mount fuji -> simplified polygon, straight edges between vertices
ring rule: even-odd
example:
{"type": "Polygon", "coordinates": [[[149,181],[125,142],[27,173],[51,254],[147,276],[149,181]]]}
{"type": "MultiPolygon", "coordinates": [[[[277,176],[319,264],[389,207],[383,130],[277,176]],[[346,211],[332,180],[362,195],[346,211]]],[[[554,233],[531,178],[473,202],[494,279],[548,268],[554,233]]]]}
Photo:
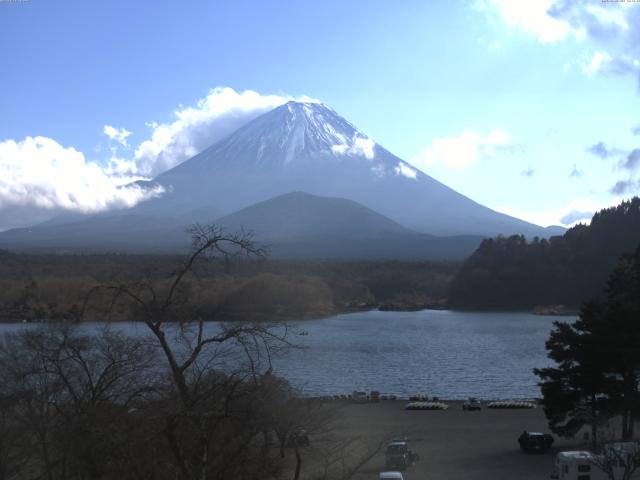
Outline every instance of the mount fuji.
{"type": "Polygon", "coordinates": [[[320,103],[289,102],[253,120],[229,136],[176,167],[158,176],[153,182],[163,186],[170,193],[144,203],[133,209],[143,213],[156,214],[162,211],[191,214],[205,208],[215,208],[219,214],[227,214],[256,202],[294,191],[301,191],[320,196],[347,198],[360,203],[411,229],[435,235],[453,235],[468,234],[488,236],[519,233],[528,236],[548,236],[549,232],[541,227],[494,211],[471,200],[425,174],[380,146],[331,109],[320,103]]]}
{"type": "MultiPolygon", "coordinates": [[[[185,226],[196,221],[236,225],[257,230],[259,238],[290,242],[317,236],[320,231],[334,239],[346,237],[346,225],[368,232],[372,222],[383,229],[386,246],[384,257],[394,256],[388,247],[394,238],[411,238],[424,240],[433,236],[465,236],[464,254],[470,253],[469,238],[487,236],[515,234],[546,237],[558,230],[550,230],[489,209],[458,193],[392,154],[325,105],[318,103],[289,102],[251,121],[227,137],[179,165],[140,185],[149,187],[162,186],[166,193],[127,210],[106,213],[83,219],[61,220],[26,229],[18,229],[0,234],[0,246],[69,247],[82,245],[86,249],[119,247],[127,244],[142,247],[178,245],[185,226]],[[344,208],[360,212],[361,217],[354,213],[349,222],[330,220],[341,217],[344,208]],[[268,230],[277,227],[288,234],[284,237],[268,230]],[[291,206],[297,204],[296,215],[290,217],[291,206]],[[259,218],[282,219],[266,223],[259,218]],[[283,197],[278,202],[264,202],[276,197],[283,197]],[[258,210],[250,208],[260,202],[258,210]],[[294,192],[305,194],[286,195],[294,192]]],[[[380,239],[379,230],[372,236],[380,239]]]]}

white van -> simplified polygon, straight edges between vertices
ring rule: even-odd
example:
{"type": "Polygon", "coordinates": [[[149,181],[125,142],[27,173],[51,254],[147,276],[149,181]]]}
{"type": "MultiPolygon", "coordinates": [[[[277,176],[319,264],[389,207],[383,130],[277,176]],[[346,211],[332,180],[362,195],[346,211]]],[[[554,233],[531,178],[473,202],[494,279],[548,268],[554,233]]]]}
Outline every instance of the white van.
{"type": "Polygon", "coordinates": [[[608,480],[606,476],[593,462],[594,458],[592,453],[587,451],[565,451],[557,454],[551,478],[563,480],[608,480]]]}
{"type": "Polygon", "coordinates": [[[379,480],[403,480],[403,476],[401,472],[395,471],[388,471],[384,472],[379,473],[379,480]]]}
{"type": "MultiPolygon", "coordinates": [[[[640,453],[640,444],[636,442],[613,442],[605,445],[603,453],[599,455],[586,451],[567,451],[558,453],[555,461],[554,468],[551,478],[562,480],[609,480],[609,478],[598,465],[607,462],[611,463],[613,474],[616,479],[623,477],[624,469],[624,464],[628,464],[629,461],[640,453]]],[[[636,479],[640,478],[640,471],[636,471],[632,478],[636,479]]]]}

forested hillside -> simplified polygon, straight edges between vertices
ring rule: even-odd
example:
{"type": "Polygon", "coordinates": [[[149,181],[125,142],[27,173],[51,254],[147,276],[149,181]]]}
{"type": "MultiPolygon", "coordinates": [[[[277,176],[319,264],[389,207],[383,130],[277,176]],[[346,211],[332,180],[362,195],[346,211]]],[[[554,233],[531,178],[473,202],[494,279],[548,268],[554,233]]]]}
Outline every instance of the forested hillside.
{"type": "Polygon", "coordinates": [[[472,309],[530,309],[537,306],[554,305],[564,305],[570,308],[577,308],[585,299],[601,296],[607,277],[622,254],[636,249],[640,243],[640,198],[635,197],[615,207],[605,209],[595,214],[589,226],[577,225],[561,236],[528,241],[522,236],[500,237],[484,240],[471,257],[465,262],[452,283],[449,300],[453,308],[472,309]]]}
{"type": "MultiPolygon", "coordinates": [[[[444,305],[450,282],[458,267],[458,263],[434,262],[344,262],[322,261],[276,261],[264,260],[226,261],[221,260],[199,262],[191,276],[185,280],[186,293],[195,315],[207,319],[266,319],[270,320],[317,317],[343,312],[380,307],[387,309],[412,309],[444,305]]],[[[94,286],[147,282],[159,289],[166,288],[167,277],[185,260],[179,256],[145,255],[38,255],[16,254],[0,251],[0,321],[32,321],[52,319],[80,319],[85,298],[94,286]]],[[[132,306],[124,304],[109,312],[93,309],[84,313],[84,320],[129,320],[137,318],[132,306]]]]}

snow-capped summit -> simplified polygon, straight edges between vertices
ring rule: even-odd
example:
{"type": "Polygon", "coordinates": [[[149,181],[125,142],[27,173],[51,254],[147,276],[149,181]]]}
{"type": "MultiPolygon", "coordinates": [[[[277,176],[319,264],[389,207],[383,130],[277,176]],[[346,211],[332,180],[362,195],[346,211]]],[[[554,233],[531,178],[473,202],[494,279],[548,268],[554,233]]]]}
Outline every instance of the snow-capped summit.
{"type": "Polygon", "coordinates": [[[220,166],[220,159],[235,166],[244,165],[250,167],[284,165],[318,160],[323,157],[359,157],[371,160],[375,155],[375,142],[322,103],[296,102],[291,101],[256,119],[238,130],[227,138],[201,153],[197,158],[199,163],[215,162],[220,166]]]}
{"type": "Polygon", "coordinates": [[[283,125],[284,131],[281,137],[286,148],[285,162],[291,160],[298,154],[308,153],[310,155],[316,155],[324,152],[343,155],[359,155],[371,160],[374,156],[375,142],[366,135],[359,131],[350,123],[323,104],[319,103],[290,102],[275,111],[283,116],[283,125]]]}
{"type": "MultiPolygon", "coordinates": [[[[267,172],[271,175],[275,174],[274,169],[283,169],[289,176],[293,175],[291,190],[300,190],[310,181],[317,182],[311,175],[328,176],[331,183],[339,182],[340,177],[356,176],[363,180],[368,177],[379,179],[388,176],[402,176],[415,180],[419,173],[414,167],[392,155],[373,140],[331,109],[322,103],[292,102],[280,106],[248,123],[226,138],[205,150],[191,159],[156,178],[157,182],[168,188],[176,187],[181,177],[196,173],[203,178],[213,175],[232,175],[242,171],[248,176],[261,175],[267,172]]],[[[324,193],[323,188],[319,186],[312,191],[324,193]]],[[[276,194],[286,193],[278,188],[272,192],[276,194]]],[[[276,185],[269,181],[267,187],[276,185]]]]}

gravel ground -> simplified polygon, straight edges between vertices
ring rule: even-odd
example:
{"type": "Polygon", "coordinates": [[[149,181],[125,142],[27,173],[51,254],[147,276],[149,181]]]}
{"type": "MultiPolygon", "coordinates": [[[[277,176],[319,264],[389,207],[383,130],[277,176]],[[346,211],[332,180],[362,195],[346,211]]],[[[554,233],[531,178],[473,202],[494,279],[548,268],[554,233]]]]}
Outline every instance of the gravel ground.
{"type": "MultiPolygon", "coordinates": [[[[443,411],[404,411],[405,401],[387,401],[375,404],[350,404],[341,410],[341,420],[344,433],[373,439],[404,435],[409,438],[410,448],[420,456],[419,461],[404,473],[404,478],[410,480],[466,480],[549,479],[555,456],[558,451],[581,449],[585,446],[582,441],[557,438],[551,451],[544,454],[525,454],[520,451],[517,439],[523,430],[548,432],[547,423],[542,408],[526,410],[493,410],[483,407],[481,411],[462,411],[461,402],[447,402],[450,409],[443,411]]],[[[384,453],[379,453],[361,469],[356,478],[360,480],[377,479],[379,472],[384,470],[384,453]]]]}

